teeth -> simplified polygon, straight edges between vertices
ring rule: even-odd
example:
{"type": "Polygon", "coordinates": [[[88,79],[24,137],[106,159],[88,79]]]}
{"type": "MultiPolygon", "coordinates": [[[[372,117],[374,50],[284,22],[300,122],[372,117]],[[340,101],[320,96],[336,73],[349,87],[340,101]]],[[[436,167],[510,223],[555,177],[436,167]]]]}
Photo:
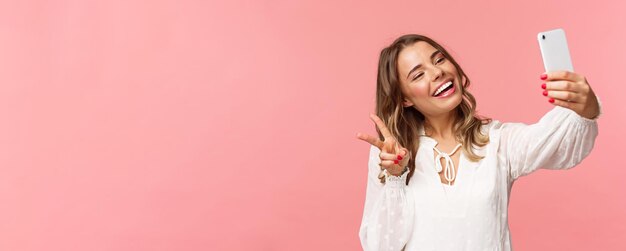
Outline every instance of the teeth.
{"type": "Polygon", "coordinates": [[[435,92],[434,96],[436,96],[442,91],[452,84],[452,82],[450,81],[448,82],[443,85],[435,92]]]}

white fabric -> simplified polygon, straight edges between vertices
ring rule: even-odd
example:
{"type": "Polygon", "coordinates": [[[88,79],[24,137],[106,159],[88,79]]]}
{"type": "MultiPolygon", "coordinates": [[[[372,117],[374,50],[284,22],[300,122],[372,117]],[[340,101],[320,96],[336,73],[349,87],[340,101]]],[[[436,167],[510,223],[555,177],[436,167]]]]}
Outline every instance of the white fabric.
{"type": "Polygon", "coordinates": [[[566,108],[555,106],[536,123],[529,125],[521,123],[504,123],[494,120],[481,129],[490,136],[490,143],[482,148],[474,146],[476,154],[486,157],[478,162],[470,162],[461,150],[455,184],[448,188],[443,185],[435,168],[433,148],[437,143],[434,139],[423,135],[423,127],[420,131],[420,145],[415,157],[417,161],[414,173],[408,185],[405,184],[408,172],[399,177],[390,176],[383,185],[377,177],[380,171],[379,149],[375,147],[370,148],[368,179],[365,203],[359,235],[363,249],[367,251],[390,250],[442,250],[511,250],[511,241],[508,224],[508,206],[510,191],[515,180],[531,173],[540,168],[551,169],[569,169],[580,163],[591,151],[598,133],[597,117],[593,119],[587,119],[566,108]]]}
{"type": "Polygon", "coordinates": [[[448,193],[449,194],[455,190],[456,186],[454,185],[442,184],[443,189],[444,187],[445,196],[448,197],[448,193]]]}

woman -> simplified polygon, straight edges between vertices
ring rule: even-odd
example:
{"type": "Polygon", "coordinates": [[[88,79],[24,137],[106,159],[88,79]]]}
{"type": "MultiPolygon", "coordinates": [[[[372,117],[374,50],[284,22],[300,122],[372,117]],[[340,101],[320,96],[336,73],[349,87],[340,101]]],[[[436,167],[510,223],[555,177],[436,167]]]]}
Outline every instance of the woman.
{"type": "Polygon", "coordinates": [[[364,250],[511,250],[507,213],[510,191],[515,180],[540,168],[553,169],[568,169],[580,163],[592,150],[598,130],[596,121],[600,115],[600,103],[584,77],[577,73],[562,71],[541,74],[543,95],[555,106],[535,124],[505,123],[490,119],[477,117],[475,113],[476,101],[468,91],[470,81],[461,68],[445,49],[430,38],[419,35],[406,35],[399,38],[381,52],[378,68],[376,114],[370,116],[377,126],[378,137],[359,133],[356,137],[371,144],[367,189],[364,213],[359,235],[364,250]]]}

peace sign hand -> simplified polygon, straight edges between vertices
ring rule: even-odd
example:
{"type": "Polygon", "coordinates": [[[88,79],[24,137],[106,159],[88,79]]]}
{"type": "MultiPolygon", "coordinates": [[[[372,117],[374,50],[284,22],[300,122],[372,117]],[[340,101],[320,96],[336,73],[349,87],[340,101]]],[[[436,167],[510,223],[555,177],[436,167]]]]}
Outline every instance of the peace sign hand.
{"type": "Polygon", "coordinates": [[[376,147],[380,150],[381,168],[386,169],[388,173],[395,176],[399,176],[403,174],[405,168],[408,164],[410,157],[406,155],[410,152],[400,145],[396,139],[390,132],[382,120],[377,116],[370,113],[370,117],[374,122],[384,137],[384,141],[379,140],[378,138],[367,134],[357,133],[357,138],[367,142],[376,147]]]}

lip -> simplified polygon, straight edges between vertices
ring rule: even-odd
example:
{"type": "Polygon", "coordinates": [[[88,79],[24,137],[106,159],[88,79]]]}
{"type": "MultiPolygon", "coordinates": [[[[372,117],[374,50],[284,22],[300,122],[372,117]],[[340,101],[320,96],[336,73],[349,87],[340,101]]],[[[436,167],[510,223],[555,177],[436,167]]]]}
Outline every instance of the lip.
{"type": "Polygon", "coordinates": [[[433,97],[439,99],[443,99],[447,98],[451,96],[455,93],[456,93],[456,86],[454,85],[452,85],[451,89],[448,89],[450,90],[443,92],[445,93],[439,96],[433,97]]]}
{"type": "Polygon", "coordinates": [[[438,89],[446,83],[450,81],[451,81],[454,86],[454,82],[452,78],[451,78],[443,80],[437,87],[436,87],[431,95],[432,96],[434,97],[435,94],[438,89]]]}

